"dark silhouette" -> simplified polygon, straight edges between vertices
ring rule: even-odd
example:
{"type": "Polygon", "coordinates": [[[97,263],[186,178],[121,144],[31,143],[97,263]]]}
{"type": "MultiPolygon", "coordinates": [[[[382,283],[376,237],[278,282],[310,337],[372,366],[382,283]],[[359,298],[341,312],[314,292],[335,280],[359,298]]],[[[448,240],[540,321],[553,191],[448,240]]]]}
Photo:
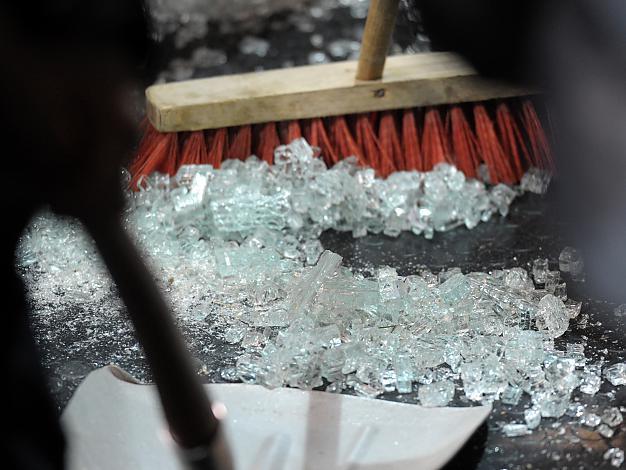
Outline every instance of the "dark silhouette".
{"type": "Polygon", "coordinates": [[[5,60],[0,79],[1,138],[3,155],[0,191],[4,202],[0,246],[0,267],[7,278],[2,294],[6,310],[0,358],[2,372],[7,379],[3,418],[7,433],[3,463],[6,468],[33,469],[63,469],[64,440],[46,385],[28,323],[24,289],[14,269],[16,245],[22,232],[34,212],[47,205],[57,213],[76,217],[83,222],[93,237],[119,289],[151,367],[172,433],[191,462],[199,468],[229,468],[227,452],[205,394],[188,359],[184,344],[175,328],[168,309],[119,220],[123,202],[120,169],[134,141],[135,124],[128,111],[128,90],[151,81],[145,60],[150,56],[149,24],[140,0],[61,0],[53,2],[36,0],[28,2],[10,1],[0,3],[0,56],[5,60]]]}
{"type": "Polygon", "coordinates": [[[424,28],[436,48],[458,51],[466,57],[485,75],[530,84],[544,90],[554,118],[552,122],[558,162],[558,185],[560,201],[554,212],[568,223],[566,238],[584,251],[587,276],[587,290],[592,296],[623,303],[626,299],[626,22],[626,2],[619,0],[517,0],[511,1],[489,0],[413,0],[414,5],[421,13],[424,28]]]}

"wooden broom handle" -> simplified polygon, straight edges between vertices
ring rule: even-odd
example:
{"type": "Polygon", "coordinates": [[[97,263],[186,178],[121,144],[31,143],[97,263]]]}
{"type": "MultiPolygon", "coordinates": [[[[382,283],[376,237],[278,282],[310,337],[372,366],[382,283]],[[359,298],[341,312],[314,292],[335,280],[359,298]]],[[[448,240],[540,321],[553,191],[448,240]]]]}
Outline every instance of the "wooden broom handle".
{"type": "Polygon", "coordinates": [[[169,308],[160,293],[150,273],[144,264],[137,249],[116,217],[97,217],[85,222],[118,288],[120,294],[125,303],[139,340],[144,350],[156,383],[164,413],[176,441],[184,448],[209,447],[214,441],[219,425],[217,418],[213,414],[208,397],[197,377],[184,341],[178,331],[169,308]]]}
{"type": "Polygon", "coordinates": [[[371,0],[365,27],[363,35],[356,78],[359,80],[377,80],[382,78],[385,62],[391,42],[393,30],[397,16],[399,4],[399,0],[371,0]]]}

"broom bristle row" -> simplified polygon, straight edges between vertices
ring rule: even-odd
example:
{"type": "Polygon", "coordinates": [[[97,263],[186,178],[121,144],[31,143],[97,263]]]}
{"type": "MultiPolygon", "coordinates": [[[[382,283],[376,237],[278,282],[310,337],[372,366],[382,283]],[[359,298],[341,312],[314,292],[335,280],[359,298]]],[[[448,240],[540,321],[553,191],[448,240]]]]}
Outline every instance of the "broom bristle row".
{"type": "Polygon", "coordinates": [[[304,136],[312,146],[319,147],[326,164],[330,167],[345,157],[355,156],[360,164],[374,168],[380,176],[385,177],[396,171],[428,171],[441,162],[453,163],[469,177],[477,177],[477,167],[483,163],[488,167],[491,183],[517,183],[531,165],[551,171],[555,170],[548,138],[533,103],[524,99],[516,113],[505,103],[487,104],[479,103],[469,107],[470,113],[460,106],[428,108],[423,111],[408,109],[397,112],[391,111],[297,121],[277,122],[186,133],[159,133],[146,121],[142,123],[144,135],[138,146],[135,159],[129,167],[132,177],[131,185],[134,189],[141,177],[157,171],[173,175],[182,164],[209,164],[218,169],[224,159],[245,159],[256,150],[256,155],[269,164],[273,163],[275,148],[304,136]]]}

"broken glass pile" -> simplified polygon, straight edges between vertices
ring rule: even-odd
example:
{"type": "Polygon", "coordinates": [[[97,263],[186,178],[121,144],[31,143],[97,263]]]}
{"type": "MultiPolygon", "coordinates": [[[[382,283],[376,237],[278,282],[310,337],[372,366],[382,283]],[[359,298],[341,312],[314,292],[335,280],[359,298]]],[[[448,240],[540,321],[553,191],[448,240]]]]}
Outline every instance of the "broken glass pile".
{"type": "Polygon", "coordinates": [[[226,160],[218,171],[209,165],[182,166],[175,177],[155,173],[140,183],[141,192],[131,195],[131,204],[143,223],[148,211],[160,210],[170,213],[171,223],[192,221],[202,236],[218,236],[225,239],[241,241],[261,230],[281,231],[297,236],[307,235],[316,239],[323,230],[351,231],[355,237],[381,233],[395,237],[405,230],[431,239],[436,231],[445,231],[461,226],[471,229],[488,220],[496,213],[506,217],[510,205],[521,190],[501,184],[489,188],[481,181],[467,178],[453,166],[445,163],[438,164],[431,172],[397,172],[384,179],[378,178],[372,169],[359,166],[354,158],[346,158],[328,170],[317,149],[312,147],[302,138],[277,148],[273,167],[253,156],[245,160],[226,160]]]}
{"type": "MultiPolygon", "coordinates": [[[[429,173],[399,172],[384,180],[349,158],[328,170],[313,148],[302,139],[276,149],[276,165],[270,166],[256,158],[227,161],[219,170],[206,165],[182,167],[175,177],[156,174],[141,182],[141,191],[130,194],[124,221],[145,255],[182,325],[211,323],[222,341],[240,349],[235,364],[222,370],[222,378],[273,387],[287,386],[376,397],[387,393],[412,394],[423,406],[500,402],[507,406],[525,406],[523,421],[502,428],[510,437],[526,435],[545,418],[559,418],[571,410],[573,393],[596,395],[605,381],[617,386],[626,384],[626,364],[607,364],[587,358],[583,343],[571,343],[557,349],[554,339],[561,337],[581,311],[581,304],[568,298],[566,284],[545,258],[534,261],[530,274],[523,268],[467,273],[452,268],[437,274],[422,269],[401,277],[393,267],[381,266],[369,277],[344,267],[340,255],[324,250],[318,236],[326,229],[350,231],[357,237],[376,232],[396,237],[404,230],[430,238],[436,232],[463,226],[469,229],[497,214],[506,215],[519,190],[503,185],[492,187],[466,177],[450,165],[442,164],[429,173]]],[[[124,310],[94,247],[76,222],[43,214],[37,217],[24,235],[18,258],[37,316],[51,315],[66,306],[80,304],[85,315],[92,315],[89,331],[96,335],[101,316],[124,310]]],[[[606,436],[622,423],[620,409],[580,413],[581,423],[606,436]]],[[[560,258],[561,271],[580,275],[584,264],[577,252],[568,248],[560,258]]]]}

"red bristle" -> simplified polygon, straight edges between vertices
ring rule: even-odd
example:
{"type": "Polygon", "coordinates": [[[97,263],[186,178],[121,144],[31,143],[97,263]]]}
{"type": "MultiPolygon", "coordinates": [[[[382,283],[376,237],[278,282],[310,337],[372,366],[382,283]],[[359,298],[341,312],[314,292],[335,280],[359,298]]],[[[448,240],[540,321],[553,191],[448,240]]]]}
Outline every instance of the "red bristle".
{"type": "Polygon", "coordinates": [[[400,143],[400,138],[394,115],[392,112],[383,112],[379,124],[379,140],[382,153],[385,157],[393,162],[394,167],[398,170],[405,170],[407,169],[400,143]]]}
{"type": "Polygon", "coordinates": [[[503,149],[509,157],[516,181],[520,180],[524,174],[525,168],[524,162],[529,161],[529,156],[521,131],[516,122],[514,117],[509,108],[504,102],[498,105],[496,113],[497,123],[503,149]]]}
{"type": "Polygon", "coordinates": [[[195,131],[188,136],[183,146],[183,149],[181,154],[180,165],[201,164],[207,161],[207,149],[203,131],[195,131]]]}
{"type": "MultiPolygon", "coordinates": [[[[158,158],[163,158],[163,152],[159,152],[156,154],[152,153],[146,156],[150,158],[146,158],[140,166],[137,166],[131,174],[132,180],[136,180],[142,176],[146,176],[150,173],[154,171],[161,165],[161,160],[158,158]]],[[[155,146],[155,149],[158,149],[162,146],[166,146],[166,141],[164,136],[160,141],[160,143],[155,146]]]]}
{"type": "Polygon", "coordinates": [[[142,166],[144,166],[152,153],[161,140],[166,139],[166,134],[161,133],[156,130],[147,119],[144,119],[140,125],[143,135],[138,145],[135,158],[131,163],[129,167],[130,174],[134,176],[142,166]]]}
{"type": "Polygon", "coordinates": [[[175,174],[179,165],[179,150],[178,133],[168,133],[165,143],[165,155],[159,168],[157,171],[171,175],[175,174]]]}
{"type": "Polygon", "coordinates": [[[152,148],[150,153],[146,155],[146,158],[143,165],[135,171],[131,180],[131,189],[137,189],[137,184],[142,176],[148,176],[157,171],[163,173],[173,175],[177,169],[178,163],[178,133],[164,133],[159,135],[157,142],[152,148]]]}
{"type": "Polygon", "coordinates": [[[417,124],[416,122],[415,115],[412,109],[407,109],[403,111],[402,124],[402,150],[404,154],[404,168],[408,170],[422,170],[423,165],[417,124]]]}
{"type": "Polygon", "coordinates": [[[269,164],[272,164],[274,159],[274,152],[276,147],[280,145],[280,141],[275,123],[271,122],[263,125],[259,135],[259,140],[257,148],[257,156],[269,164]]]}
{"type": "Polygon", "coordinates": [[[319,123],[319,119],[310,119],[307,123],[305,130],[305,137],[307,141],[311,146],[316,147],[320,147],[320,137],[319,133],[320,129],[319,123]]]}
{"type": "Polygon", "coordinates": [[[329,167],[340,161],[334,149],[325,126],[324,120],[320,118],[311,119],[310,128],[310,132],[311,138],[310,145],[321,148],[321,155],[326,163],[329,167]]]}
{"type": "Polygon", "coordinates": [[[422,153],[424,162],[423,171],[429,171],[438,163],[449,161],[450,157],[450,152],[448,142],[440,112],[436,109],[431,109],[426,112],[424,122],[424,127],[422,139],[422,153]]]}
{"type": "Polygon", "coordinates": [[[211,130],[205,130],[201,132],[203,134],[206,153],[203,160],[202,159],[201,164],[210,164],[210,158],[209,154],[211,147],[210,143],[211,141],[211,130]]]}
{"type": "Polygon", "coordinates": [[[288,122],[287,127],[287,134],[286,132],[287,137],[285,143],[290,143],[293,141],[302,137],[302,132],[299,121],[293,120],[288,122]]]}
{"type": "Polygon", "coordinates": [[[542,126],[541,122],[531,101],[525,101],[522,105],[522,119],[530,144],[532,155],[532,160],[534,165],[541,168],[548,169],[553,172],[555,171],[555,166],[548,139],[542,126]]]}
{"type": "Polygon", "coordinates": [[[448,116],[450,124],[450,130],[452,150],[457,168],[469,177],[476,177],[476,169],[480,162],[477,142],[470,125],[466,118],[462,109],[458,106],[453,106],[450,110],[448,116]]]}
{"type": "Polygon", "coordinates": [[[393,163],[389,157],[382,152],[378,138],[373,128],[372,121],[376,116],[372,114],[361,114],[357,116],[356,126],[357,130],[357,142],[362,150],[364,155],[364,159],[367,165],[376,170],[381,176],[385,177],[392,173],[395,169],[393,163]]]}
{"type": "Polygon", "coordinates": [[[211,133],[208,156],[208,163],[212,165],[215,169],[220,168],[222,162],[225,157],[228,146],[228,128],[220,128],[211,133]]]}
{"type": "Polygon", "coordinates": [[[356,142],[360,149],[363,156],[364,163],[368,166],[378,169],[378,156],[377,141],[373,132],[368,132],[371,128],[368,114],[361,114],[356,116],[356,142]]]}
{"type": "Polygon", "coordinates": [[[364,134],[363,130],[360,125],[360,120],[362,119],[366,120],[368,117],[361,115],[355,118],[355,122],[354,126],[355,130],[355,135],[354,133],[355,140],[360,150],[360,154],[362,155],[363,161],[365,164],[371,166],[371,162],[369,161],[369,157],[366,153],[363,146],[364,134]]]}
{"type": "Polygon", "coordinates": [[[346,158],[352,156],[356,157],[360,164],[364,164],[362,152],[355,140],[351,132],[344,116],[340,116],[331,118],[331,136],[335,151],[339,159],[346,158]]]}
{"type": "Polygon", "coordinates": [[[501,145],[495,130],[495,126],[483,105],[476,105],[474,108],[474,114],[479,151],[489,170],[491,183],[500,183],[502,182],[511,184],[515,183],[515,175],[509,163],[509,158],[504,151],[501,145]]]}
{"type": "Polygon", "coordinates": [[[243,160],[247,159],[252,153],[252,128],[249,124],[248,125],[240,126],[234,129],[234,135],[231,141],[227,154],[227,158],[243,160]]]}
{"type": "Polygon", "coordinates": [[[162,134],[162,137],[158,141],[151,153],[145,155],[146,157],[141,164],[133,168],[131,175],[132,176],[130,186],[134,190],[138,189],[137,184],[141,177],[151,175],[162,163],[161,159],[164,158],[165,153],[161,149],[166,147],[167,143],[166,134],[162,134]]]}
{"type": "Polygon", "coordinates": [[[374,131],[379,128],[379,119],[380,113],[376,112],[371,112],[367,114],[370,125],[374,131]]]}

